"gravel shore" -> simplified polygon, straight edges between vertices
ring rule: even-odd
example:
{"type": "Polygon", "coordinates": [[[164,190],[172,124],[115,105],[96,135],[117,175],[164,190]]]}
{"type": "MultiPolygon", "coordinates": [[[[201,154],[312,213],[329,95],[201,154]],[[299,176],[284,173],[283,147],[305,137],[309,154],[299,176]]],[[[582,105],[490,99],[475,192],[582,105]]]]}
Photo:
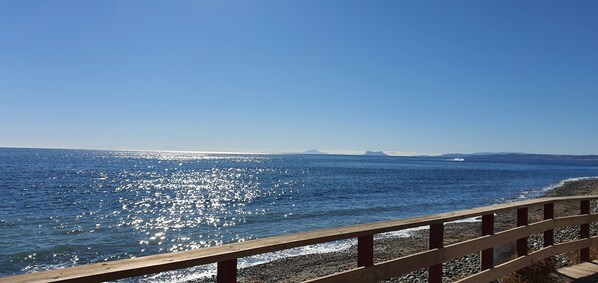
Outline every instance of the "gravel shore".
{"type": "MultiPolygon", "coordinates": [[[[357,264],[357,249],[355,245],[347,249],[329,253],[305,255],[282,259],[238,270],[238,282],[297,282],[315,278],[354,268],[357,264]]],[[[428,250],[428,230],[417,230],[410,233],[410,237],[396,238],[389,238],[380,237],[375,240],[374,258],[377,263],[422,251],[428,250]]],[[[479,271],[479,253],[453,260],[444,264],[445,282],[451,282],[475,273],[479,271]]],[[[481,235],[481,224],[477,222],[459,222],[445,224],[445,244],[455,243],[481,235]]],[[[544,196],[592,195],[598,193],[598,180],[581,180],[566,183],[562,186],[548,192],[544,196]]],[[[515,211],[496,215],[495,226],[497,231],[516,226],[515,211]]],[[[383,282],[427,282],[427,271],[423,269],[383,282]]],[[[555,239],[557,243],[579,238],[579,227],[567,227],[555,231],[555,239]]],[[[579,203],[563,203],[555,206],[555,215],[560,216],[579,214],[579,203]]],[[[495,247],[495,262],[499,263],[508,260],[512,254],[514,249],[513,245],[495,247]]],[[[541,220],[543,216],[542,206],[529,208],[529,219],[530,223],[541,220]]],[[[529,242],[530,249],[536,250],[542,247],[543,238],[541,234],[531,236],[529,242]]],[[[570,258],[564,255],[557,255],[557,266],[566,266],[574,263],[570,258]]],[[[203,278],[192,282],[215,282],[214,278],[203,278]]],[[[591,233],[595,236],[598,232],[598,227],[592,226],[591,233]]],[[[593,211],[597,212],[597,207],[593,205],[593,211]]]]}

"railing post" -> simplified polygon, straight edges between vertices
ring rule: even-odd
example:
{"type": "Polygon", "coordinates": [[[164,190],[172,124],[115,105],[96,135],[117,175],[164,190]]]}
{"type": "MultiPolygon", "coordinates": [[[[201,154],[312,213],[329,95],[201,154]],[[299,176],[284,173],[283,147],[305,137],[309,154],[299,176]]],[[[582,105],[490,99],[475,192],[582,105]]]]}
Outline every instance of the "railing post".
{"type": "MultiPolygon", "coordinates": [[[[544,220],[554,219],[554,203],[545,203],[544,206],[543,210],[544,214],[544,220]]],[[[550,246],[554,244],[554,229],[549,229],[551,230],[544,231],[544,235],[543,246],[546,247],[550,246]]]]}
{"type": "MultiPolygon", "coordinates": [[[[494,265],[494,248],[489,248],[481,251],[481,270],[491,269],[494,265]]],[[[494,215],[492,212],[491,214],[483,215],[482,218],[482,236],[490,235],[494,235],[494,215]]]]}
{"type": "MultiPolygon", "coordinates": [[[[580,237],[583,239],[590,238],[590,224],[588,223],[586,224],[581,224],[580,227],[580,237]]],[[[584,214],[590,214],[590,200],[582,200],[580,204],[580,214],[586,215],[584,214]]],[[[580,259],[583,263],[584,262],[590,261],[590,249],[588,248],[584,248],[580,250],[580,259]]]]}
{"type": "MultiPolygon", "coordinates": [[[[430,225],[429,236],[429,249],[444,248],[444,226],[443,222],[438,224],[434,224],[430,225]]],[[[441,283],[443,275],[443,264],[442,263],[433,265],[428,268],[428,275],[430,283],[441,283]]]]}
{"type": "MultiPolygon", "coordinates": [[[[521,208],[517,209],[517,226],[524,226],[528,225],[528,207],[523,207],[525,208],[521,208]]],[[[517,255],[520,257],[528,254],[528,237],[526,237],[517,240],[517,255]]]]}
{"type": "Polygon", "coordinates": [[[366,236],[358,237],[358,262],[357,260],[358,267],[365,266],[372,266],[373,264],[373,235],[368,235],[366,236]]]}
{"type": "Polygon", "coordinates": [[[218,262],[217,267],[217,283],[232,283],[236,282],[237,278],[237,259],[233,259],[233,260],[224,261],[222,262],[218,262]]]}

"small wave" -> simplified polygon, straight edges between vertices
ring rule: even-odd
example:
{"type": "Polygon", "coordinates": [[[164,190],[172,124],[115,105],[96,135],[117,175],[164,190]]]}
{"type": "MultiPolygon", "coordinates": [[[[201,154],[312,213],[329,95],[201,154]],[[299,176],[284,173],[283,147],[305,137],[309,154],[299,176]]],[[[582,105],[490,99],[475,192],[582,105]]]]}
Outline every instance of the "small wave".
{"type": "Polygon", "coordinates": [[[462,162],[466,160],[463,158],[453,158],[451,159],[446,159],[446,161],[457,162],[462,162]]]}
{"type": "Polygon", "coordinates": [[[565,179],[558,182],[544,187],[540,189],[531,190],[527,190],[521,191],[519,195],[512,199],[506,199],[502,198],[496,201],[499,203],[505,202],[506,203],[542,197],[545,196],[546,193],[558,188],[565,186],[568,183],[585,180],[594,180],[598,179],[598,176],[591,176],[589,177],[578,177],[565,179]]]}
{"type": "Polygon", "coordinates": [[[357,244],[356,239],[343,240],[330,242],[300,247],[279,251],[247,257],[239,261],[239,267],[242,268],[261,264],[285,258],[293,257],[312,254],[320,254],[333,252],[346,250],[357,244]]]}
{"type": "MultiPolygon", "coordinates": [[[[405,229],[402,230],[389,232],[378,234],[374,237],[377,239],[394,238],[407,238],[413,235],[414,232],[424,230],[428,230],[430,226],[419,226],[421,227],[417,227],[405,229]]],[[[452,223],[471,223],[480,222],[482,221],[478,218],[480,217],[469,217],[471,218],[467,218],[448,222],[444,223],[444,225],[452,223]]]]}
{"type": "Polygon", "coordinates": [[[428,226],[419,226],[421,227],[417,227],[411,228],[395,231],[378,234],[374,237],[377,239],[396,238],[407,238],[411,236],[414,232],[428,229],[428,226]]]}
{"type": "Polygon", "coordinates": [[[21,273],[31,273],[45,271],[71,267],[75,266],[75,262],[66,262],[62,263],[55,264],[49,263],[44,263],[32,265],[25,266],[21,271],[23,272],[21,273]]]}
{"type": "Polygon", "coordinates": [[[133,280],[130,278],[123,279],[116,281],[120,283],[131,282],[147,283],[152,282],[178,283],[191,282],[195,280],[200,279],[211,277],[217,275],[217,264],[213,263],[213,264],[202,265],[189,268],[170,271],[149,275],[133,280]]]}
{"type": "Polygon", "coordinates": [[[470,223],[481,222],[481,221],[480,217],[469,217],[471,218],[467,218],[453,221],[446,223],[470,223]]]}
{"type": "Polygon", "coordinates": [[[598,176],[592,176],[588,177],[582,177],[570,178],[562,180],[557,183],[550,185],[542,189],[542,192],[547,192],[563,186],[567,184],[568,183],[585,180],[594,180],[598,179],[598,176]]]}

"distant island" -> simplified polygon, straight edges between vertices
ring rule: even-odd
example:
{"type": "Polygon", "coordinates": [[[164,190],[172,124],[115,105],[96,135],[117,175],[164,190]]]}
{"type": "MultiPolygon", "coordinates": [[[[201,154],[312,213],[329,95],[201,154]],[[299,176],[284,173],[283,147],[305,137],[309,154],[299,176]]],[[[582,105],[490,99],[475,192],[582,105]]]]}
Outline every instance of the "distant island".
{"type": "Polygon", "coordinates": [[[366,151],[364,154],[364,155],[369,156],[388,156],[387,154],[382,151],[366,151]]]}
{"type": "Polygon", "coordinates": [[[307,150],[303,153],[306,154],[326,154],[326,153],[319,151],[315,149],[309,149],[311,150],[307,150]]]}

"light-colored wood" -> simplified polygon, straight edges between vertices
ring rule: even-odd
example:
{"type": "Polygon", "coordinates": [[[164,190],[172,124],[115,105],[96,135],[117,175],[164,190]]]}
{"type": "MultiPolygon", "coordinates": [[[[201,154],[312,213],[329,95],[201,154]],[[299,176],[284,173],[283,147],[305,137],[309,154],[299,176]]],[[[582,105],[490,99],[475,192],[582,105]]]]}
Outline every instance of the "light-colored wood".
{"type": "MultiPolygon", "coordinates": [[[[568,226],[568,220],[579,218],[579,215],[562,219],[556,219],[562,221],[547,220],[501,232],[494,235],[490,235],[450,245],[443,248],[430,250],[413,255],[403,257],[376,264],[370,269],[355,269],[312,280],[307,282],[329,283],[327,282],[359,282],[363,281],[366,272],[368,278],[375,274],[374,280],[380,281],[389,278],[398,276],[433,265],[441,263],[477,252],[484,249],[510,242],[524,235],[538,234],[547,229],[568,226]],[[354,280],[347,279],[354,278],[354,280]]],[[[580,239],[579,243],[575,243],[568,246],[558,246],[558,251],[570,246],[576,248],[589,244],[580,239]]]]}
{"type": "Polygon", "coordinates": [[[456,282],[461,283],[489,282],[519,270],[523,268],[552,256],[566,252],[583,248],[598,243],[598,238],[594,238],[590,239],[585,239],[572,241],[543,248],[535,252],[522,256],[499,265],[494,268],[483,271],[463,279],[456,282]]]}
{"type": "MultiPolygon", "coordinates": [[[[9,282],[98,282],[143,275],[189,267],[211,263],[228,261],[243,257],[308,245],[352,238],[454,221],[477,216],[530,206],[562,201],[577,201],[598,199],[598,196],[573,196],[536,199],[431,215],[390,221],[379,222],[322,230],[267,238],[194,250],[149,256],[130,259],[85,265],[16,276],[0,278],[0,283],[9,282]]],[[[598,220],[598,215],[578,215],[542,221],[538,225],[532,224],[513,229],[512,234],[497,234],[468,241],[458,247],[448,247],[432,251],[442,251],[442,260],[479,248],[476,252],[480,250],[505,241],[509,238],[513,240],[515,236],[524,236],[543,232],[543,229],[582,224],[598,220]]],[[[362,268],[365,272],[371,270],[385,270],[384,265],[362,268]]],[[[420,265],[413,262],[413,266],[420,265]]],[[[386,266],[392,266],[389,262],[386,266]]]]}
{"type": "Polygon", "coordinates": [[[580,282],[598,282],[598,261],[594,261],[592,262],[585,262],[574,266],[566,267],[559,269],[557,273],[568,278],[569,279],[580,282]]]}
{"type": "Polygon", "coordinates": [[[583,263],[569,267],[572,270],[574,270],[579,273],[583,273],[584,276],[591,275],[597,272],[598,272],[598,265],[597,267],[595,263],[586,262],[583,262],[583,263]]]}

